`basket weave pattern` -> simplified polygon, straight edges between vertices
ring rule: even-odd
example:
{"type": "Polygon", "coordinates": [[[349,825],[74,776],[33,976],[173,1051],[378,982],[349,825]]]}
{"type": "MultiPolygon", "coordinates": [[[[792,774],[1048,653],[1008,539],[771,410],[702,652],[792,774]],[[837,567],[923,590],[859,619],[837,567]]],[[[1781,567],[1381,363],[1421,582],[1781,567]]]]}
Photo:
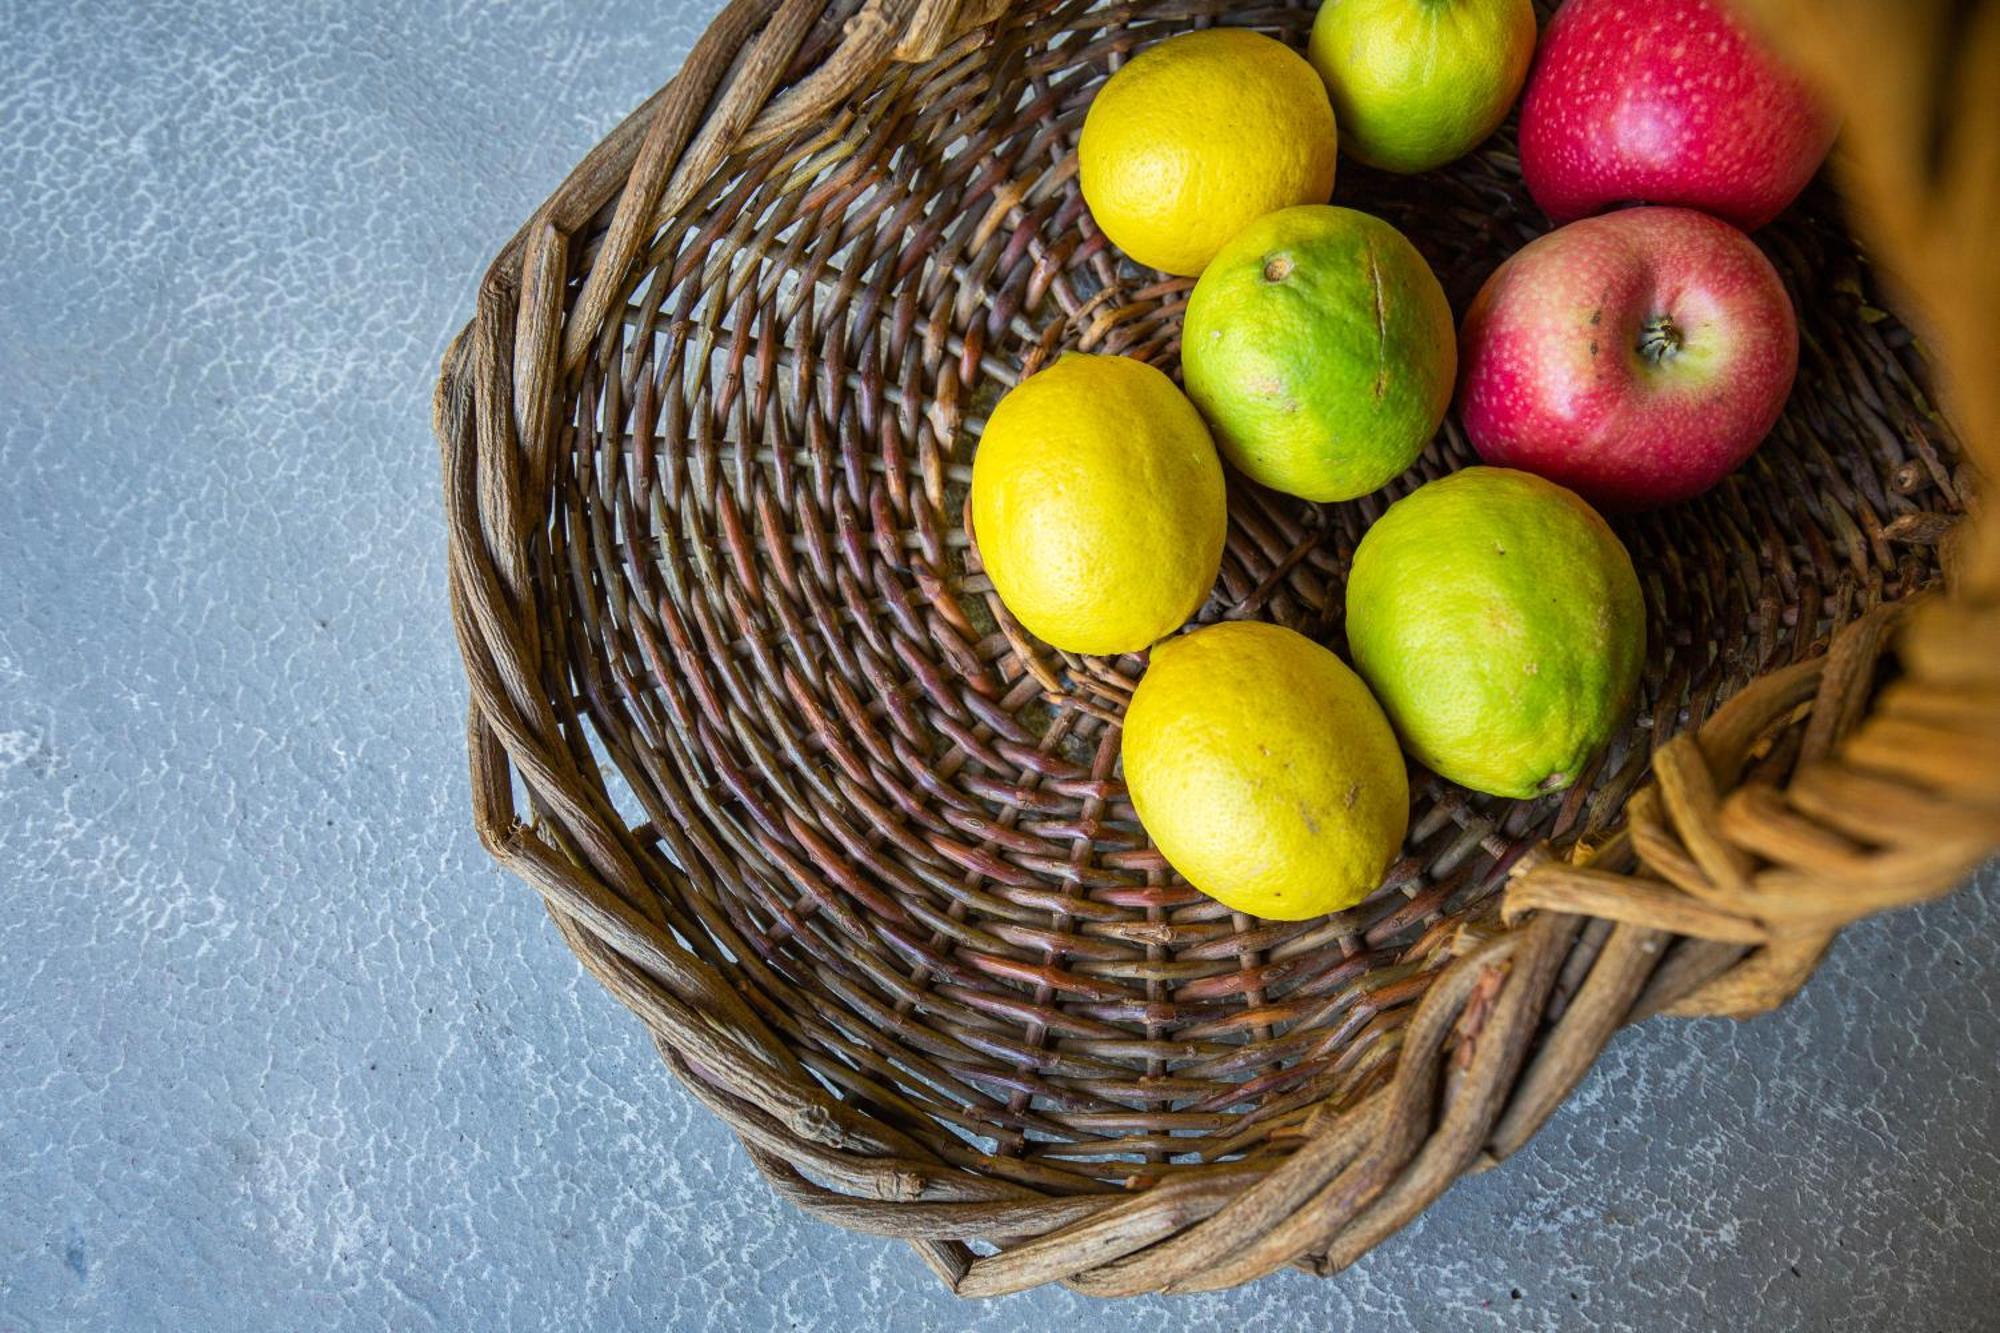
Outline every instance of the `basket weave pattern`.
{"type": "MultiPolygon", "coordinates": [[[[1290,1263],[1333,1272],[1409,1219],[1462,1172],[1525,1143],[1622,1022],[1656,1012],[1750,1014],[1789,996],[1847,920],[1953,887],[1995,841],[1994,670],[1984,602],[1918,596],[1956,556],[1970,479],[1909,331],[1892,318],[1824,186],[1760,237],[1801,310],[1801,378],[1777,434],[1739,475],[1699,502],[1619,524],[1646,584],[1651,648],[1639,716],[1571,793],[1533,803],[1492,800],[1422,777],[1404,856],[1368,903],[1320,921],[1271,924],[1232,914],[1175,878],[1138,828],[1118,777],[1118,720],[1143,663],[1063,656],[1024,635],[995,597],[966,535],[966,479],[983,416],[1004,389],[1065,348],[1125,354],[1174,369],[1187,283],[1133,268],[1096,233],[1075,187],[1074,141],[1093,90],[1134,49],[1220,13],[1300,42],[1309,6],[735,2],[700,41],[680,76],[594,151],[495,262],[438,390],[456,619],[470,679],[474,808],[487,846],[538,889],[583,962],[651,1027],[667,1062],[734,1130],[781,1194],[842,1224],[908,1239],[956,1290],[977,1295],[1062,1280],[1099,1295],[1233,1285],[1290,1263]],[[1914,618],[1906,679],[1882,687],[1894,630],[1914,618]]],[[[1473,458],[1451,422],[1414,471],[1378,497],[1318,507],[1231,481],[1229,547],[1203,619],[1268,618],[1338,645],[1343,573],[1359,536],[1392,498],[1473,458]]],[[[1337,200],[1381,214],[1414,239],[1460,310],[1495,263],[1542,229],[1503,135],[1476,157],[1414,182],[1343,164],[1337,200]]]]}

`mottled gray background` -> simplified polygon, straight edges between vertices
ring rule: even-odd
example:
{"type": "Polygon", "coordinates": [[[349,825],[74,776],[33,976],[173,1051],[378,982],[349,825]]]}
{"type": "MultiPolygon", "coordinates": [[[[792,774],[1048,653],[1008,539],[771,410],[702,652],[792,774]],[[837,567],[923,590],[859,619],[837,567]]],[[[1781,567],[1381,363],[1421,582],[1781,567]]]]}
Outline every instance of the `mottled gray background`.
{"type": "Polygon", "coordinates": [[[1628,1328],[1993,1329],[2000,1300],[2000,1096],[1996,884],[1850,931],[1799,1003],[1752,1025],[1660,1023],[1627,1035],[1537,1143],[1332,1283],[1292,1276],[1202,1300],[1105,1305],[1053,1290],[986,1304],[954,1303],[904,1247],[822,1228],[768,1197],[734,1143],[672,1084],[634,1022],[580,973],[529,892],[488,865],[469,830],[461,745],[462,683],[446,616],[436,464],[426,417],[434,369],[487,257],[587,147],[677,66],[715,0],[449,1],[15,0],[0,4],[0,1329],[853,1328],[1628,1328]]]}

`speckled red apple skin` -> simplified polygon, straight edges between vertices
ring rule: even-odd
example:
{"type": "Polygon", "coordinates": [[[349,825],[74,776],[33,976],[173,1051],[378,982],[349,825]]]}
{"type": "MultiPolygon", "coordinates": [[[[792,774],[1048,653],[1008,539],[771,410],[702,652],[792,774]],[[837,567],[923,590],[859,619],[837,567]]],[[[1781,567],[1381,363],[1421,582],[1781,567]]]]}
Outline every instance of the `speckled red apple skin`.
{"type": "Polygon", "coordinates": [[[1803,82],[1716,0],[1568,0],[1546,27],[1520,113],[1520,158],[1525,182],[1538,204],[1558,224],[1591,215],[1612,206],[1637,202],[1697,207],[1752,231],[1774,219],[1806,186],[1831,147],[1837,125],[1803,82]]]}
{"type": "Polygon", "coordinates": [[[1798,340],[1794,310],[1775,269],[1747,235],[1726,223],[1692,210],[1648,207],[1578,221],[1529,243],[1491,274],[1462,321],[1458,413],[1468,438],[1485,462],[1532,472],[1573,489],[1602,509],[1644,509],[1688,499],[1712,487],[1753,453],[1777,421],[1797,371],[1798,340]],[[1649,322],[1665,316],[1685,339],[1681,351],[1658,365],[1639,352],[1649,322]]]}

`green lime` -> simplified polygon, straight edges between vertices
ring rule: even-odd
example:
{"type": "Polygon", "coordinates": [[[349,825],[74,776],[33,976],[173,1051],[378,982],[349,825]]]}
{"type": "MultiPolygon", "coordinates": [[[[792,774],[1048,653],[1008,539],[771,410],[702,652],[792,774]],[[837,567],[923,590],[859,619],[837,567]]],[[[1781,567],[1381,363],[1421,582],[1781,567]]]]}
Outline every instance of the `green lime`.
{"type": "Polygon", "coordinates": [[[1636,694],[1645,646],[1645,605],[1629,554],[1603,519],[1573,492],[1528,473],[1474,466],[1423,486],[1394,505],[1368,530],[1355,553],[1346,593],[1347,632],[1354,663],[1381,702],[1411,756],[1454,783],[1491,794],[1525,798],[1568,787],[1628,714],[1636,694]]]}
{"type": "Polygon", "coordinates": [[[1348,500],[1374,491],[1407,469],[1435,433],[1450,401],[1456,370],[1456,336],[1449,304],[1425,260],[1398,230],[1376,217],[1340,206],[1304,205],[1268,213],[1235,235],[1207,266],[1190,297],[1183,334],[1183,376],[1189,395],[1207,418],[1225,458],[1256,482],[1314,501],[1348,500]]]}
{"type": "Polygon", "coordinates": [[[1536,21],[1530,0],[1327,0],[1318,12],[1309,43],[1309,58],[1326,83],[1337,113],[1343,151],[1370,165],[1404,174],[1429,170],[1464,155],[1492,133],[1509,112],[1527,77],[1536,43],[1536,21]]]}

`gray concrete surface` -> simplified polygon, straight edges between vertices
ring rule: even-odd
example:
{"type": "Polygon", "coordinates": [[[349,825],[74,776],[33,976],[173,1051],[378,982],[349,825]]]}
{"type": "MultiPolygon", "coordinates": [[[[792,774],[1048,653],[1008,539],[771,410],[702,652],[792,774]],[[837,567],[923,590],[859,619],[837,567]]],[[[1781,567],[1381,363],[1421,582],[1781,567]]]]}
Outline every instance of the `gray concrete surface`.
{"type": "Polygon", "coordinates": [[[2000,1320],[2000,1096],[1996,884],[1852,930],[1799,1003],[1750,1026],[1657,1024],[1626,1036],[1539,1141],[1333,1283],[1285,1278],[1219,1297],[1111,1306],[1052,1291],[977,1305],[953,1303],[901,1246],[826,1230],[765,1195],[737,1147],[666,1076],[634,1022],[580,973],[528,891],[490,868],[468,830],[460,735],[463,690],[446,618],[429,396],[433,370],[485,258],[589,144],[675,67],[714,2],[321,0],[251,5],[209,0],[23,0],[0,6],[0,1329],[1163,1329],[1993,1329],[2000,1320]]]}

